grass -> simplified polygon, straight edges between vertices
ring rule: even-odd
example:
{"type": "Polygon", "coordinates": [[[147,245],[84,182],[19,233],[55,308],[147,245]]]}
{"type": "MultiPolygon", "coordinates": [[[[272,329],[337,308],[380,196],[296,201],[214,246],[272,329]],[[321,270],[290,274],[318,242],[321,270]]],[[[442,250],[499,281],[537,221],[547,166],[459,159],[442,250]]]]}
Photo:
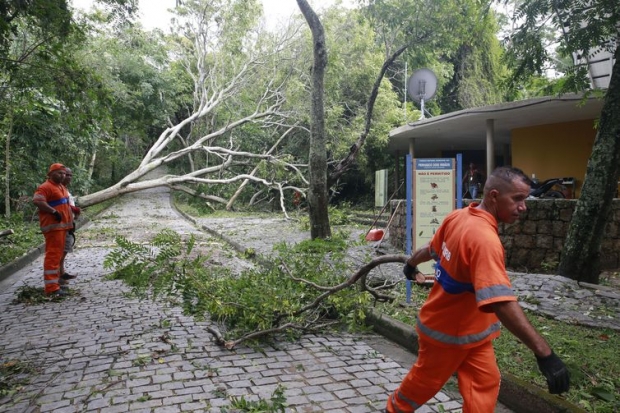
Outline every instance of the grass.
{"type": "MultiPolygon", "coordinates": [[[[609,329],[601,329],[569,324],[526,311],[527,316],[532,324],[546,339],[554,350],[568,366],[571,372],[571,390],[562,396],[568,401],[590,412],[605,413],[620,412],[620,332],[609,329]]],[[[502,372],[509,373],[526,382],[534,384],[545,390],[547,389],[544,379],[539,371],[533,353],[513,335],[504,330],[501,335],[494,343],[498,364],[502,372]]],[[[376,309],[398,320],[410,325],[414,324],[416,316],[428,293],[427,289],[413,287],[412,290],[411,305],[402,305],[405,300],[404,293],[397,293],[398,299],[393,303],[380,303],[376,309]]]]}
{"type": "Polygon", "coordinates": [[[22,215],[18,214],[11,216],[12,219],[0,218],[0,229],[13,229],[14,234],[0,238],[0,266],[4,265],[24,255],[29,251],[45,241],[40,231],[38,222],[25,221],[22,215]]]}

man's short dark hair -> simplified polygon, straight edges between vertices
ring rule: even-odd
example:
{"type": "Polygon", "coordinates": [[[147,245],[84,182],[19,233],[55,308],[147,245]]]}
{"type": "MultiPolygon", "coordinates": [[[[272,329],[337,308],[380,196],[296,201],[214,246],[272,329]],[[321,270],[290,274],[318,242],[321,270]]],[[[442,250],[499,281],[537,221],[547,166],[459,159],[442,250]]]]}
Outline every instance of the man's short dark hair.
{"type": "Polygon", "coordinates": [[[529,185],[531,184],[531,180],[529,178],[521,169],[514,167],[506,166],[495,168],[490,176],[498,178],[508,183],[511,183],[515,180],[520,180],[529,185]]]}

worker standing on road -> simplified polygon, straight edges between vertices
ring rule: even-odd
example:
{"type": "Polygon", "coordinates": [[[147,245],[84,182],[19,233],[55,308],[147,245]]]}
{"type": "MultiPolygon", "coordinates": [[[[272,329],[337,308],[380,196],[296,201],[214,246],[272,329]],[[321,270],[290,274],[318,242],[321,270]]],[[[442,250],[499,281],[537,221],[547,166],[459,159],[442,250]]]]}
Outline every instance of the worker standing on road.
{"type": "Polygon", "coordinates": [[[493,413],[499,392],[500,376],[491,340],[499,336],[501,324],[534,352],[540,369],[547,380],[550,393],[561,393],[569,390],[569,372],[563,362],[557,357],[548,344],[529,322],[514,295],[505,267],[504,250],[498,235],[498,222],[514,223],[526,209],[525,201],[529,194],[530,187],[528,179],[520,169],[503,167],[493,171],[486,183],[481,203],[473,203],[448,215],[429,243],[414,252],[405,265],[403,272],[409,280],[419,273],[416,265],[434,259],[437,263],[434,285],[418,316],[416,329],[419,337],[419,352],[416,362],[395,392],[388,398],[386,411],[390,413],[410,413],[422,406],[440,390],[453,373],[457,372],[459,389],[463,399],[463,413],[493,413]]]}
{"type": "Polygon", "coordinates": [[[66,234],[72,225],[71,209],[69,205],[69,197],[67,189],[63,184],[65,177],[65,166],[59,163],[54,163],[49,167],[47,180],[36,189],[33,198],[33,203],[37,206],[39,213],[40,228],[45,238],[44,278],[45,294],[49,296],[61,296],[66,294],[60,287],[59,283],[60,269],[60,264],[64,251],[66,234]]]}
{"type": "Polygon", "coordinates": [[[81,213],[81,209],[75,205],[75,198],[69,191],[69,187],[72,181],[73,173],[71,169],[67,167],[65,170],[65,177],[62,183],[67,190],[70,208],[71,210],[71,226],[66,235],[64,251],[60,263],[60,284],[64,285],[68,284],[69,280],[75,279],[78,276],[65,272],[65,262],[66,256],[69,252],[73,252],[73,248],[75,243],[75,232],[76,226],[75,221],[81,213]]]}

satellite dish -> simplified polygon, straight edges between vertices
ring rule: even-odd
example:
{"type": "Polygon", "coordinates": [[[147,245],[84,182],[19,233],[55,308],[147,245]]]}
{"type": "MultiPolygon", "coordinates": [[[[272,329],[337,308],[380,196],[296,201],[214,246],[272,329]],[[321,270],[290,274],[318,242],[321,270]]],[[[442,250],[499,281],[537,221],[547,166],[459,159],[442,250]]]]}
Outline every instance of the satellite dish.
{"type": "Polygon", "coordinates": [[[437,86],[437,78],[433,71],[424,67],[414,72],[407,82],[408,93],[410,97],[421,105],[421,119],[425,119],[424,112],[424,102],[433,98],[436,92],[437,86]]]}

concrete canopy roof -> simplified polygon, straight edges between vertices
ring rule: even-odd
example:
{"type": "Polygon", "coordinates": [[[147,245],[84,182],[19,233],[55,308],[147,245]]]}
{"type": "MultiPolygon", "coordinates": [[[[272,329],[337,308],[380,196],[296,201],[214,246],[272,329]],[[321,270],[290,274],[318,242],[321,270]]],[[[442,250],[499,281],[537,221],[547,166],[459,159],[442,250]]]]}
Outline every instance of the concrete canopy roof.
{"type": "Polygon", "coordinates": [[[494,141],[496,150],[500,151],[503,144],[510,144],[511,130],[517,128],[599,118],[604,99],[590,98],[584,100],[582,95],[569,94],[558,97],[545,97],[498,104],[484,107],[467,109],[409,123],[390,131],[388,149],[392,153],[405,154],[409,152],[410,139],[415,138],[414,148],[416,157],[436,157],[441,151],[460,150],[484,150],[486,146],[487,120],[491,118],[494,122],[494,141]]]}

